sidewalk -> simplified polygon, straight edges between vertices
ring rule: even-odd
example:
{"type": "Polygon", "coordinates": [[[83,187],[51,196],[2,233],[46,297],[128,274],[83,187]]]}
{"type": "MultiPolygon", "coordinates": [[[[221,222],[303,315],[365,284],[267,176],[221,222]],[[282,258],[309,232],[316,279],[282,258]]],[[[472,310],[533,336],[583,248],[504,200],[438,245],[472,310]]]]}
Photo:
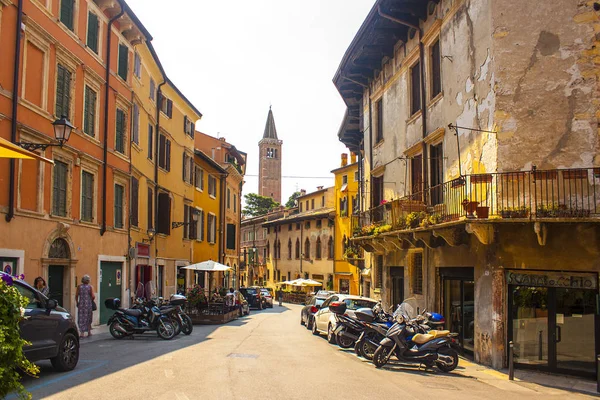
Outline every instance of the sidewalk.
{"type": "Polygon", "coordinates": [[[566,390],[591,395],[598,396],[596,389],[596,381],[577,377],[551,374],[535,371],[521,370],[515,369],[515,377],[514,381],[509,381],[507,369],[499,370],[495,370],[485,366],[477,364],[471,361],[461,358],[459,362],[459,366],[454,372],[464,376],[476,379],[498,388],[506,390],[523,392],[523,394],[534,392],[541,393],[545,393],[549,395],[560,395],[562,390],[566,390]]]}
{"type": "Polygon", "coordinates": [[[80,344],[84,345],[87,343],[91,343],[100,340],[106,339],[111,337],[108,326],[105,324],[98,325],[92,326],[92,337],[85,337],[80,340],[80,344]]]}

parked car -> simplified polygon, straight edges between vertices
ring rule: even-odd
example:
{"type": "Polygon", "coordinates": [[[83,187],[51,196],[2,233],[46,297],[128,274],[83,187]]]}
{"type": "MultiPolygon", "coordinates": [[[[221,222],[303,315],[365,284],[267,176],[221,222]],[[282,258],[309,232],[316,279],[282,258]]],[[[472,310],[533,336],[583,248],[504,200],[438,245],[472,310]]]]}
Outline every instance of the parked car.
{"type": "Polygon", "coordinates": [[[263,297],[263,308],[273,308],[273,295],[269,289],[267,288],[260,288],[260,291],[263,297]]]}
{"type": "Polygon", "coordinates": [[[328,290],[319,290],[315,295],[315,296],[326,297],[331,296],[329,295],[337,294],[337,292],[328,290]]]}
{"type": "MultiPolygon", "coordinates": [[[[56,370],[61,371],[69,371],[74,369],[78,363],[79,353],[79,335],[74,319],[67,310],[59,306],[56,300],[48,298],[25,282],[13,278],[13,284],[21,294],[30,301],[25,308],[25,317],[20,323],[21,337],[32,344],[23,348],[24,353],[28,360],[35,362],[40,360],[49,359],[56,370]]],[[[1,276],[5,272],[0,272],[1,276]]]]}
{"type": "Polygon", "coordinates": [[[314,315],[318,310],[327,298],[329,296],[324,296],[314,295],[306,304],[301,311],[301,322],[300,320],[301,325],[305,325],[308,330],[312,329],[313,322],[314,318],[314,315]]]}
{"type": "Polygon", "coordinates": [[[372,308],[377,304],[377,301],[373,299],[361,296],[340,294],[335,294],[328,297],[322,304],[314,315],[314,322],[311,328],[314,335],[327,334],[328,340],[330,343],[335,344],[336,340],[334,333],[336,325],[336,320],[333,312],[329,311],[329,305],[334,302],[342,302],[346,303],[346,313],[351,317],[355,317],[355,312],[357,309],[365,307],[372,308]]]}
{"type": "Polygon", "coordinates": [[[248,303],[250,308],[255,308],[261,310],[263,309],[263,302],[262,295],[259,289],[252,287],[247,288],[241,288],[239,289],[248,303]]]}

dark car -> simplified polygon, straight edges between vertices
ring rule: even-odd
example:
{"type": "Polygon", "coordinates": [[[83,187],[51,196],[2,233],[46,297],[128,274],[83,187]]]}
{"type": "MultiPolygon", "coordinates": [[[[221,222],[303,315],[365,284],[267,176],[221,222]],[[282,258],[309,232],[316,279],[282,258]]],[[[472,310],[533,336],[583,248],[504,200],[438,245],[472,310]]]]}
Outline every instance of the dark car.
{"type": "Polygon", "coordinates": [[[250,308],[253,308],[261,310],[263,309],[263,301],[260,289],[254,288],[239,288],[240,291],[248,302],[250,308]]]}
{"type": "Polygon", "coordinates": [[[57,300],[49,299],[31,286],[24,282],[13,278],[13,284],[29,302],[25,309],[25,317],[20,324],[21,337],[32,344],[23,348],[25,356],[32,362],[49,359],[56,370],[61,371],[69,371],[74,369],[78,363],[79,353],[79,336],[75,321],[68,311],[58,305],[57,300]]]}
{"type": "Polygon", "coordinates": [[[327,298],[329,296],[323,296],[315,295],[306,304],[301,311],[301,325],[305,325],[308,330],[312,329],[313,320],[313,316],[318,310],[322,304],[327,298]]]}

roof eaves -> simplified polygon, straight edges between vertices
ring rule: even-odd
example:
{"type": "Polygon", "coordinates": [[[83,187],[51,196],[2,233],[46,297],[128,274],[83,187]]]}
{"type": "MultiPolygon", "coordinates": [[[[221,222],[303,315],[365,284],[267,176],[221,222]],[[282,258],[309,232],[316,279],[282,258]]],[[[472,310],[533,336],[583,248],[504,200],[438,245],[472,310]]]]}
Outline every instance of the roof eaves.
{"type": "Polygon", "coordinates": [[[195,150],[195,155],[199,157],[208,163],[216,169],[221,173],[226,175],[228,174],[226,170],[222,167],[215,161],[207,155],[200,150],[196,149],[195,150]]]}

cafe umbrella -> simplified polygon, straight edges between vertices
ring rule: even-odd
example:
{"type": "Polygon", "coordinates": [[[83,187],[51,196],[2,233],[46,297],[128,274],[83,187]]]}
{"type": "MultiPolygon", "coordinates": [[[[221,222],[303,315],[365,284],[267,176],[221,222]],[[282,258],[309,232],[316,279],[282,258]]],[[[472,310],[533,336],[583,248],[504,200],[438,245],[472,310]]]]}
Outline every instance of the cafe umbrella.
{"type": "MultiPolygon", "coordinates": [[[[231,267],[217,262],[212,260],[209,260],[198,263],[189,265],[181,268],[184,269],[208,272],[222,272],[231,270],[231,267]]],[[[210,278],[208,284],[208,294],[210,297],[210,278]]]]}

